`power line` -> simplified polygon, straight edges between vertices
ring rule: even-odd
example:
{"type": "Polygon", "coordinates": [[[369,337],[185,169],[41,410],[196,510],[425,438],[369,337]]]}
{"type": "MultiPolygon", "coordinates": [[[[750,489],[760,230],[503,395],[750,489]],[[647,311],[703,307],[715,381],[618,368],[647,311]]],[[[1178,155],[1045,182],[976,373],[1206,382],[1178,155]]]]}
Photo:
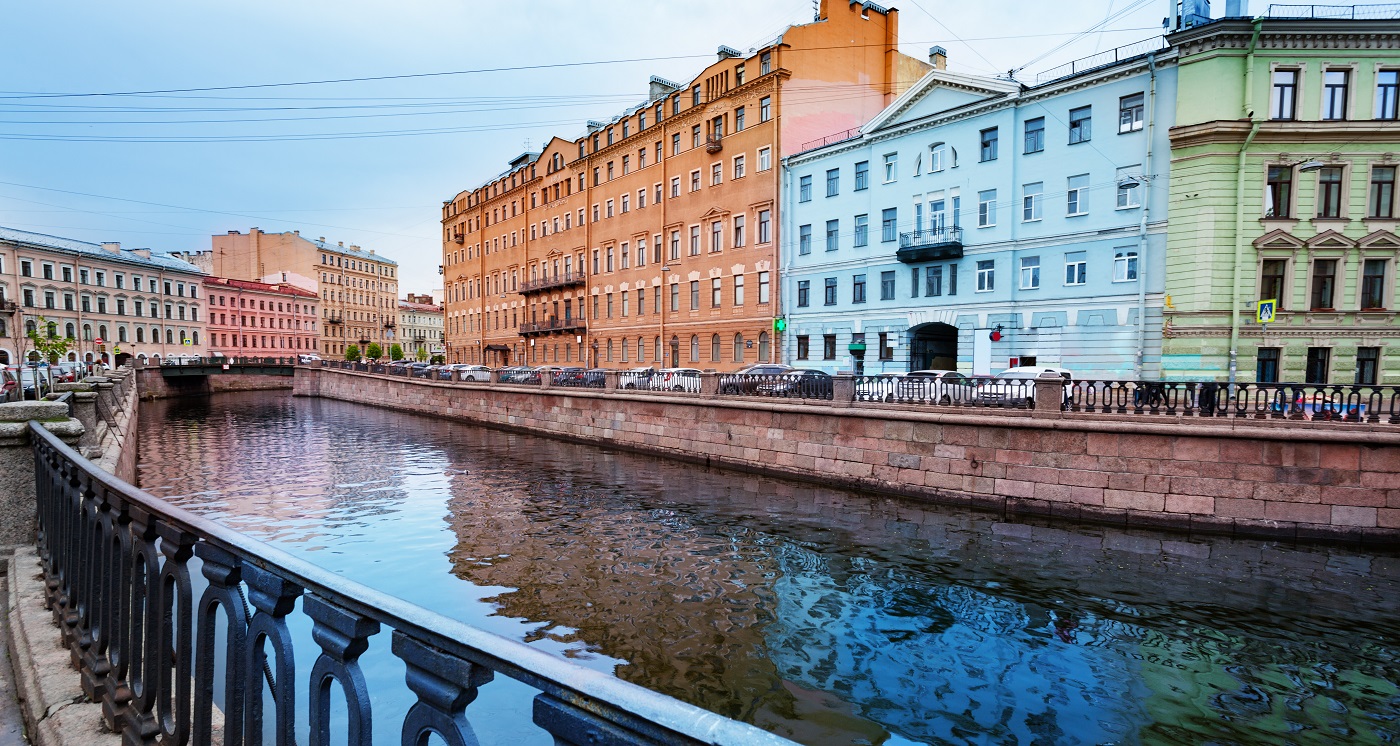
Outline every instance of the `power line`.
{"type": "Polygon", "coordinates": [[[1054,47],[1011,71],[1012,75],[1046,58],[1091,33],[1095,33],[1097,29],[1111,21],[1143,6],[1151,0],[1136,0],[1121,10],[1106,17],[1078,34],[1054,47]]]}

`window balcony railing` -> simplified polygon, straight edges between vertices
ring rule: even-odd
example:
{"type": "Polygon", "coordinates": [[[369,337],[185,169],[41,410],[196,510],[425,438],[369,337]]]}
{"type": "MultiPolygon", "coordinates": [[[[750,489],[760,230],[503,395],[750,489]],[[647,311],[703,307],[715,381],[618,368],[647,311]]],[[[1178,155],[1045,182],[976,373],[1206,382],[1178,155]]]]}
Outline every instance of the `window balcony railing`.
{"type": "Polygon", "coordinates": [[[906,263],[919,263],[961,258],[963,253],[962,230],[959,226],[934,230],[925,230],[900,233],[900,247],[897,253],[897,260],[906,263]]]}
{"type": "Polygon", "coordinates": [[[521,286],[519,293],[524,294],[546,291],[552,289],[583,285],[586,281],[586,275],[582,272],[565,272],[563,273],[525,282],[521,286]]]}
{"type": "Polygon", "coordinates": [[[722,135],[711,135],[707,136],[705,145],[707,153],[713,154],[721,151],[722,147],[722,135]]]}
{"type": "Polygon", "coordinates": [[[583,317],[570,317],[568,318],[553,318],[543,322],[531,322],[519,325],[519,333],[524,336],[539,335],[553,333],[580,332],[587,330],[583,317]]]}
{"type": "Polygon", "coordinates": [[[344,322],[341,317],[337,315],[333,315],[326,318],[326,324],[340,324],[344,322]]]}

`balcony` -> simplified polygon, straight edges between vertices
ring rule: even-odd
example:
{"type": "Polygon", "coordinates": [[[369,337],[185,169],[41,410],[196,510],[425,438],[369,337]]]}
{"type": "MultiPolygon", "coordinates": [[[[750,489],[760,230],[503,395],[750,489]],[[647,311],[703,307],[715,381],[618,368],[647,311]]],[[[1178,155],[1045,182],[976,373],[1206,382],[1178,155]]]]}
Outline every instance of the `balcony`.
{"type": "Polygon", "coordinates": [[[900,233],[900,247],[897,253],[897,259],[902,262],[911,264],[962,258],[963,252],[962,231],[959,226],[937,230],[928,230],[900,233]]]}
{"type": "Polygon", "coordinates": [[[564,273],[524,282],[519,291],[520,295],[546,291],[554,289],[583,285],[586,281],[586,275],[582,272],[564,272],[564,273]]]}
{"type": "Polygon", "coordinates": [[[393,320],[388,320],[383,323],[383,328],[391,330],[396,328],[396,324],[393,320]]]}
{"type": "Polygon", "coordinates": [[[454,232],[452,235],[452,240],[459,245],[464,243],[465,238],[464,233],[460,232],[454,232]]]}
{"type": "Polygon", "coordinates": [[[344,322],[341,317],[337,315],[331,315],[325,319],[325,324],[340,324],[344,322]]]}
{"type": "Polygon", "coordinates": [[[722,150],[722,136],[718,135],[709,135],[706,139],[705,147],[707,152],[711,154],[717,153],[722,150]]]}
{"type": "Polygon", "coordinates": [[[519,332],[522,336],[533,336],[556,333],[582,332],[586,330],[586,325],[583,318],[553,318],[547,321],[527,323],[520,325],[519,332]]]}

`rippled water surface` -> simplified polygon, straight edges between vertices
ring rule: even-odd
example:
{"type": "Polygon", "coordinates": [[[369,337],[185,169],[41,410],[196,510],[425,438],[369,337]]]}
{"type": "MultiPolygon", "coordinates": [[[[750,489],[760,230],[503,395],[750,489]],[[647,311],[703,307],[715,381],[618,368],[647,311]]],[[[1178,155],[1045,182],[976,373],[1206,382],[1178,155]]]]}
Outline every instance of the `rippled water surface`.
{"type": "MultiPolygon", "coordinates": [[[[147,403],[142,410],[140,484],[149,491],[374,587],[653,689],[811,744],[1076,743],[1394,743],[1400,735],[1400,559],[1349,551],[1090,528],[998,522],[995,517],[704,468],[278,392],[147,403]]],[[[370,680],[402,680],[403,668],[369,655],[384,666],[370,680]]],[[[512,743],[546,742],[541,731],[508,734],[512,743]]],[[[477,725],[485,744],[508,737],[477,725]]]]}

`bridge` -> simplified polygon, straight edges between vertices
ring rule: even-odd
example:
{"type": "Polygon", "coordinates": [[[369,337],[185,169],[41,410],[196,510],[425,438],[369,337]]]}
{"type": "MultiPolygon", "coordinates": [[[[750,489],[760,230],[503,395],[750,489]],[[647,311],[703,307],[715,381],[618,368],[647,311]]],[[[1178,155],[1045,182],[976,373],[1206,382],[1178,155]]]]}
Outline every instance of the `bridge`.
{"type": "Polygon", "coordinates": [[[229,391],[281,389],[291,388],[297,362],[297,357],[220,357],[178,358],[162,360],[159,365],[143,365],[143,361],[136,361],[138,386],[142,398],[158,398],[229,391]]]}
{"type": "Polygon", "coordinates": [[[162,361],[159,368],[162,377],[169,378],[232,374],[292,376],[297,362],[296,357],[203,357],[190,360],[175,359],[162,361]]]}

